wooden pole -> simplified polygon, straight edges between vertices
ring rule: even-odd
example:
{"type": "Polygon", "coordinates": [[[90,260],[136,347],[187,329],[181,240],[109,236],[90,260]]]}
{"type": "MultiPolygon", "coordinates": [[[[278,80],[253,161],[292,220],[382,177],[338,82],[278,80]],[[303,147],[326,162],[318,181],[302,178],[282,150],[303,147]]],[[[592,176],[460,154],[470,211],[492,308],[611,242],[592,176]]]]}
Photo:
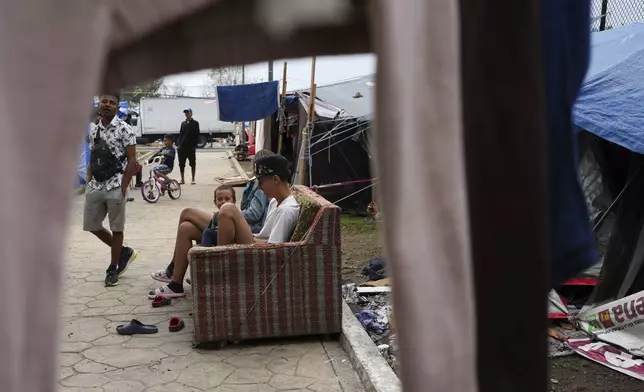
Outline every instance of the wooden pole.
{"type": "Polygon", "coordinates": [[[316,85],[314,84],[310,91],[310,99],[307,125],[303,128],[301,136],[302,139],[301,144],[298,175],[299,173],[299,179],[298,183],[301,185],[306,185],[311,186],[308,173],[310,162],[309,152],[310,153],[309,143],[313,128],[313,122],[315,115],[315,103],[316,85]]]}
{"type": "Polygon", "coordinates": [[[309,150],[308,146],[309,142],[309,134],[312,134],[313,123],[315,119],[315,100],[316,94],[315,75],[316,59],[315,55],[312,59],[311,72],[311,85],[309,99],[309,109],[307,115],[307,125],[303,128],[301,136],[301,147],[299,157],[298,183],[302,185],[307,185],[308,181],[307,168],[308,170],[308,159],[311,159],[308,155],[309,150]]]}
{"type": "Polygon", "coordinates": [[[287,62],[284,62],[283,69],[282,83],[282,87],[280,101],[280,109],[278,112],[280,116],[279,121],[278,135],[278,139],[277,154],[281,154],[283,139],[283,135],[284,123],[285,119],[283,117],[284,112],[282,110],[286,102],[285,96],[286,92],[287,84],[287,62]]]}

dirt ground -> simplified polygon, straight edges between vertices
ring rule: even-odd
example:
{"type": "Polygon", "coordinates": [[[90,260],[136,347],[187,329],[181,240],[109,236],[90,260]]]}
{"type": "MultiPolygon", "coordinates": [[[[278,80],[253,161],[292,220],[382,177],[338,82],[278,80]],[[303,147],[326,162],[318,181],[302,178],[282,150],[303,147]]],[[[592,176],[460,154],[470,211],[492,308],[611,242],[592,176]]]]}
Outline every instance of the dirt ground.
{"type": "Polygon", "coordinates": [[[380,223],[374,223],[366,222],[364,217],[356,217],[343,215],[341,219],[342,251],[342,269],[343,279],[350,282],[361,282],[366,280],[361,273],[363,268],[370,259],[383,256],[383,250],[379,240],[378,227],[380,223]]]}
{"type": "Polygon", "coordinates": [[[551,385],[551,390],[558,392],[632,392],[644,390],[644,382],[600,365],[578,355],[574,355],[551,360],[551,380],[556,380],[551,385]]]}
{"type": "MultiPolygon", "coordinates": [[[[588,360],[578,355],[551,359],[551,391],[562,392],[632,392],[644,390],[644,382],[633,378],[588,360]]],[[[378,233],[378,226],[382,223],[367,223],[363,217],[343,216],[341,221],[342,229],[343,267],[343,278],[351,282],[360,282],[366,280],[361,274],[362,269],[367,262],[373,258],[384,256],[378,233]]]]}

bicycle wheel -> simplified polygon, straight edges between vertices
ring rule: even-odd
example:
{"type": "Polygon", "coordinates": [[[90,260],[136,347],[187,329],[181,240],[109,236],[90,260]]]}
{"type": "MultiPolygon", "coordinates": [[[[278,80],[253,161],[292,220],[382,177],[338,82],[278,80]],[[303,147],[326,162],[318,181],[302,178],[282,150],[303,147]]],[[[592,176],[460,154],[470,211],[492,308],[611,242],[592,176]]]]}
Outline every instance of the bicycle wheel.
{"type": "Polygon", "coordinates": [[[169,180],[167,184],[166,183],[166,188],[168,192],[168,196],[172,199],[174,200],[178,199],[181,195],[181,187],[178,181],[174,180],[169,180]]]}
{"type": "Polygon", "coordinates": [[[141,187],[141,193],[142,197],[146,202],[151,203],[156,203],[160,199],[161,195],[161,191],[159,187],[154,180],[147,180],[141,187]]]}

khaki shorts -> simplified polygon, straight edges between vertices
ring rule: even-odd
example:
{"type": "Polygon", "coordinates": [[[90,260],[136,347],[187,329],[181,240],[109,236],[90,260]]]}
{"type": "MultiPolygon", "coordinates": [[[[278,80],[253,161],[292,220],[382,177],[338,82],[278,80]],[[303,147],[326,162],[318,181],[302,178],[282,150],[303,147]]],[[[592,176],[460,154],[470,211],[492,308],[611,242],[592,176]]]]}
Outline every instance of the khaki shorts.
{"type": "Polygon", "coordinates": [[[123,232],[125,223],[125,211],[126,201],[122,194],[121,186],[108,191],[86,188],[84,211],[84,231],[98,231],[103,229],[103,221],[107,215],[109,218],[110,230],[114,232],[123,232]]]}

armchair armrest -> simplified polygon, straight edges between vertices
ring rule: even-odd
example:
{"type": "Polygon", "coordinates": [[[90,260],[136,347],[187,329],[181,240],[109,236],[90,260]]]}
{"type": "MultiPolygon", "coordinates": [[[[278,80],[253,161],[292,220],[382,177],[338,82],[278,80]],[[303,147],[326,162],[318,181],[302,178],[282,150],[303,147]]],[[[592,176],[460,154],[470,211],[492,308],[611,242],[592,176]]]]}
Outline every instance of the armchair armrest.
{"type": "Polygon", "coordinates": [[[191,248],[188,254],[189,261],[198,260],[204,258],[217,258],[229,253],[242,251],[245,252],[257,252],[262,253],[274,250],[285,249],[295,250],[302,245],[300,242],[290,242],[286,243],[278,243],[274,244],[264,243],[260,243],[245,245],[230,245],[211,247],[195,246],[191,248]]]}

